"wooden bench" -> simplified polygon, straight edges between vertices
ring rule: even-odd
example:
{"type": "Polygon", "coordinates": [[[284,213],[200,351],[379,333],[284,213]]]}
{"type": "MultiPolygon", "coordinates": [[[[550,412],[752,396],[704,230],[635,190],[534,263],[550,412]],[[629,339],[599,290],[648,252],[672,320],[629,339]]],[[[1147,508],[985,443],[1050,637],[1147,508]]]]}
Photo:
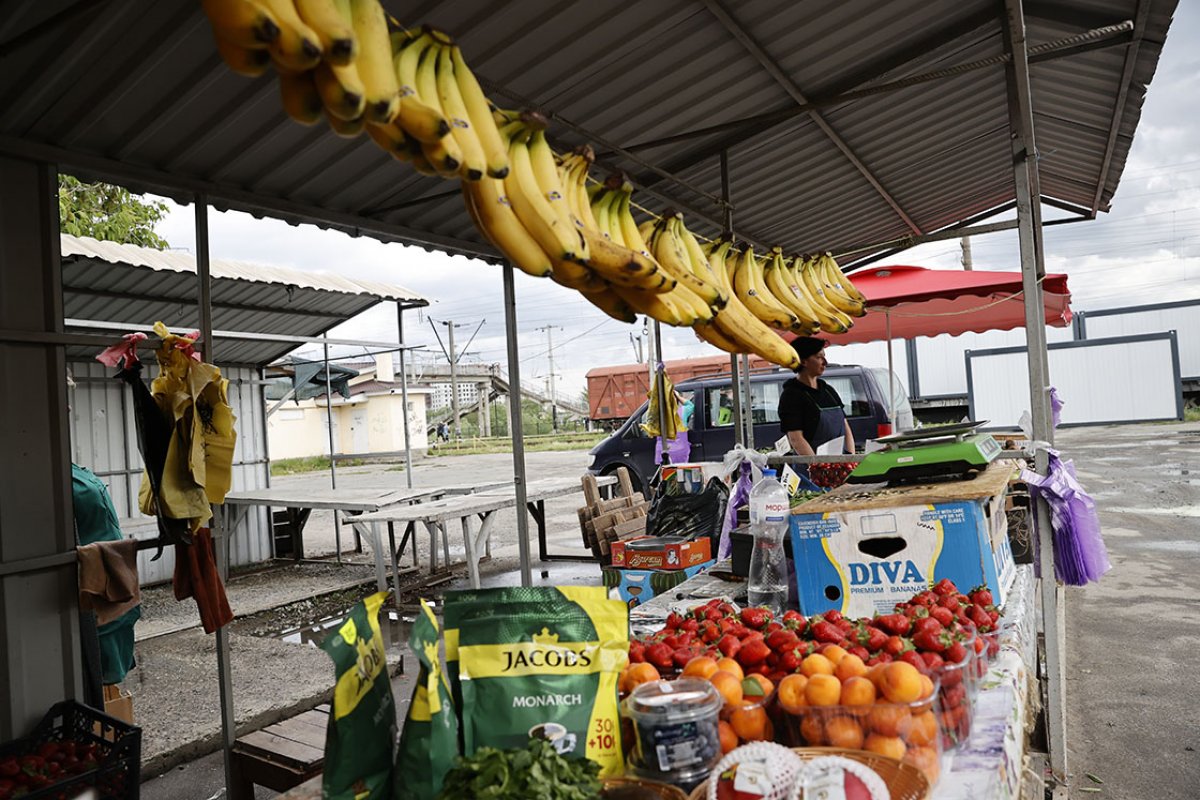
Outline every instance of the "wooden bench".
{"type": "Polygon", "coordinates": [[[262,785],[277,792],[284,792],[322,773],[323,769],[326,729],[329,721],[330,705],[323,704],[317,708],[249,733],[237,739],[232,749],[233,786],[229,789],[229,800],[254,800],[254,784],[262,785]]]}

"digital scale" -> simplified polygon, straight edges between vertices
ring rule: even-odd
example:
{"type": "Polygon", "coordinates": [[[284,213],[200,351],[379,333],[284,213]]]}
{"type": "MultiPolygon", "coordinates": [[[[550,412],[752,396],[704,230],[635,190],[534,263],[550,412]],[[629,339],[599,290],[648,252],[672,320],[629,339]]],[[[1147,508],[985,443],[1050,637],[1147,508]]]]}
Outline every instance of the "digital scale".
{"type": "Polygon", "coordinates": [[[846,479],[851,483],[901,483],[921,481],[972,478],[987,467],[1002,451],[1000,444],[989,434],[977,431],[987,420],[965,422],[910,431],[879,438],[876,443],[885,445],[885,449],[866,454],[860,463],[846,479]]]}

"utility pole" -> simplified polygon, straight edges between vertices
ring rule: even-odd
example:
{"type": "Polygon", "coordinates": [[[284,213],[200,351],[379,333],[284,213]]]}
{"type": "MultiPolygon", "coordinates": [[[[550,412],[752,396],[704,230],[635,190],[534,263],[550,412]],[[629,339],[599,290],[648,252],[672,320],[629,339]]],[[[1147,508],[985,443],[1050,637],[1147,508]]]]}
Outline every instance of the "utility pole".
{"type": "Polygon", "coordinates": [[[960,241],[962,250],[961,263],[964,270],[969,271],[973,270],[973,264],[970,237],[963,237],[960,241]]]}
{"type": "MultiPolygon", "coordinates": [[[[448,335],[448,348],[443,345],[443,351],[450,365],[452,422],[453,428],[453,437],[456,442],[460,440],[459,400],[457,388],[457,369],[458,355],[455,348],[454,328],[459,327],[467,327],[466,324],[457,324],[452,321],[438,321],[447,327],[448,335]]],[[[437,333],[436,326],[433,329],[441,346],[441,340],[437,333]]],[[[432,327],[434,320],[430,318],[430,323],[432,327]]]]}
{"type": "MultiPolygon", "coordinates": [[[[537,329],[539,331],[545,330],[547,334],[549,365],[549,373],[548,377],[549,393],[551,405],[552,427],[554,432],[558,432],[557,402],[556,404],[555,389],[554,355],[553,351],[552,332],[557,326],[547,325],[537,329]]],[[[563,330],[559,326],[558,330],[563,330]]]]}

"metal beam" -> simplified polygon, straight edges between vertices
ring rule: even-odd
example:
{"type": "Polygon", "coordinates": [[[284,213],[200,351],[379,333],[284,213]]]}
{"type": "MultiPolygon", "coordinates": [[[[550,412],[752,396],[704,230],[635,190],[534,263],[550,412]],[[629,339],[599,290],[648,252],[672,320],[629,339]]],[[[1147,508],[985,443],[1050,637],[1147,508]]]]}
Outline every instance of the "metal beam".
{"type": "MultiPolygon", "coordinates": [[[[727,30],[789,95],[799,105],[809,105],[809,100],[800,88],[763,47],[732,15],[718,0],[704,0],[705,6],[727,30]]],[[[817,126],[876,192],[914,233],[920,235],[922,231],[837,131],[831,126],[820,112],[814,108],[806,112],[817,126]]]]}
{"type": "MultiPolygon", "coordinates": [[[[196,297],[176,297],[133,292],[125,292],[95,289],[68,285],[64,287],[64,293],[68,296],[72,294],[113,299],[124,299],[151,302],[189,304],[196,301],[196,297]]],[[[224,309],[269,314],[292,315],[345,320],[347,315],[333,312],[292,309],[266,305],[226,302],[213,302],[210,307],[224,309]]],[[[64,259],[64,263],[70,263],[71,259],[64,259]]]]}
{"type": "MultiPolygon", "coordinates": [[[[1038,161],[1022,0],[1005,0],[1005,46],[1012,58],[1006,71],[1017,205],[1025,317],[1033,440],[1053,444],[1046,333],[1043,315],[1042,281],[1045,275],[1044,254],[1038,194],[1038,161]]],[[[1068,777],[1066,742],[1065,673],[1064,669],[1065,639],[1064,593],[1055,576],[1054,540],[1047,503],[1039,498],[1035,504],[1039,549],[1042,622],[1044,627],[1046,677],[1046,731],[1052,779],[1061,786],[1066,785],[1068,777]]],[[[1035,470],[1046,475],[1049,456],[1043,444],[1036,446],[1035,470]]]]}
{"type": "Polygon", "coordinates": [[[1119,89],[1114,105],[1103,161],[1100,169],[1091,207],[1091,212],[1093,216],[1097,213],[1110,170],[1113,154],[1126,104],[1126,100],[1139,53],[1142,33],[1145,29],[1150,4],[1149,0],[1139,0],[1135,13],[1133,39],[1126,51],[1119,89]]]}
{"type": "MultiPolygon", "coordinates": [[[[417,346],[407,346],[402,343],[370,341],[366,340],[325,338],[316,336],[297,336],[252,332],[213,330],[211,335],[216,339],[270,342],[285,344],[322,344],[326,342],[335,345],[387,348],[392,350],[403,349],[418,349],[417,346]]],[[[68,318],[64,321],[67,327],[120,332],[142,331],[152,333],[152,329],[144,325],[136,323],[77,319],[68,318]]]]}
{"type": "Polygon", "coordinates": [[[507,361],[509,386],[509,431],[512,444],[516,517],[521,581],[521,586],[532,586],[532,578],[527,505],[525,453],[523,426],[522,392],[520,381],[520,360],[514,278],[514,269],[511,264],[505,263],[502,269],[507,361]]]}
{"type": "Polygon", "coordinates": [[[367,233],[386,241],[399,241],[495,261],[499,257],[490,245],[464,240],[363,217],[356,213],[336,211],[215,183],[206,180],[171,174],[163,171],[9,136],[0,136],[0,153],[23,159],[60,164],[68,173],[75,167],[94,177],[125,185],[132,183],[139,189],[172,195],[203,193],[231,209],[286,218],[302,218],[315,224],[344,231],[354,235],[367,233]]]}

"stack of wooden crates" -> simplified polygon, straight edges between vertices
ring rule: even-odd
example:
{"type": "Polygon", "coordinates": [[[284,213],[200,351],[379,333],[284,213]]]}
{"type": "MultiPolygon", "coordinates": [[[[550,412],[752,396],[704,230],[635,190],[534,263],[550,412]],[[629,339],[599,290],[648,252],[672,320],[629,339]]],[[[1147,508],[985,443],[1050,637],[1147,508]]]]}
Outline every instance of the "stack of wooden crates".
{"type": "Polygon", "coordinates": [[[643,495],[633,489],[628,470],[622,466],[616,473],[618,480],[615,497],[611,499],[602,499],[595,476],[585,475],[582,479],[585,506],[578,511],[583,541],[602,564],[610,563],[611,543],[645,535],[648,504],[643,495]]]}

